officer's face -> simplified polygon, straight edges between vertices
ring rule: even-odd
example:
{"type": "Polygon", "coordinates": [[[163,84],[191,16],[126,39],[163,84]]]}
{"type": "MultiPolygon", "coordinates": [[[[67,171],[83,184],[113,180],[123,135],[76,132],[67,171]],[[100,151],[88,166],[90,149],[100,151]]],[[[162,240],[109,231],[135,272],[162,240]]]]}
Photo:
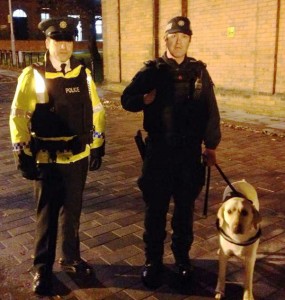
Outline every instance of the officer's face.
{"type": "Polygon", "coordinates": [[[73,52],[73,41],[57,41],[53,39],[49,38],[47,38],[46,41],[46,48],[49,50],[50,56],[60,62],[66,62],[71,56],[73,52]]]}
{"type": "Polygon", "coordinates": [[[168,57],[172,57],[174,59],[179,63],[182,62],[186,54],[191,40],[191,36],[188,35],[180,32],[176,32],[178,33],[173,33],[169,34],[165,37],[167,52],[168,57]]]}

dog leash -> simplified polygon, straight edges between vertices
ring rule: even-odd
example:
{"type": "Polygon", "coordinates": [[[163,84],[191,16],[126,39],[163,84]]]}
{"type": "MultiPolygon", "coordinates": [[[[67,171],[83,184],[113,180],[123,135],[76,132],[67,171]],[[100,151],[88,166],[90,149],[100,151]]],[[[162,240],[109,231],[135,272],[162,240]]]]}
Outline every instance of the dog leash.
{"type": "Polygon", "coordinates": [[[244,197],[244,195],[237,191],[226,176],[217,163],[216,162],[215,166],[219,172],[222,177],[229,186],[233,192],[233,193],[235,196],[239,196],[244,197]]]}
{"type": "MultiPolygon", "coordinates": [[[[209,194],[210,183],[211,171],[211,167],[208,166],[207,168],[206,185],[205,197],[204,201],[203,214],[204,217],[207,217],[208,206],[209,194]]],[[[233,192],[233,196],[244,197],[241,193],[236,190],[218,164],[216,162],[215,166],[218,171],[222,177],[228,185],[232,191],[233,192]]]]}

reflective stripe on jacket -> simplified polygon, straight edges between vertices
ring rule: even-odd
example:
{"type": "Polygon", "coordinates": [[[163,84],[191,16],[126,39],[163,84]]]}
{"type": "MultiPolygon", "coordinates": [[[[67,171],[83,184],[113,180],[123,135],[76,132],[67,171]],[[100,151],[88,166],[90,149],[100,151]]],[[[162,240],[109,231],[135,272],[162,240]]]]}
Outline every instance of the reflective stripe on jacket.
{"type": "MultiPolygon", "coordinates": [[[[32,155],[30,147],[31,143],[31,120],[35,111],[36,107],[38,103],[48,102],[49,96],[47,92],[46,86],[42,86],[45,81],[41,81],[42,77],[31,65],[23,70],[22,74],[18,77],[18,83],[12,105],[10,117],[10,131],[13,148],[16,158],[20,150],[23,150],[27,155],[32,155]]],[[[90,153],[90,149],[101,147],[104,142],[105,122],[105,111],[97,94],[96,86],[91,77],[91,73],[89,69],[85,69],[88,89],[87,93],[89,93],[91,99],[93,111],[93,126],[94,130],[93,135],[93,141],[89,144],[87,144],[84,150],[77,154],[73,155],[71,151],[57,152],[56,163],[68,163],[77,161],[89,155],[90,153]]],[[[58,80],[63,78],[73,80],[79,76],[84,67],[78,63],[74,58],[71,65],[75,65],[69,73],[68,71],[65,75],[61,72],[46,69],[44,73],[45,79],[48,81],[58,80]]],[[[49,154],[45,151],[39,151],[36,156],[37,162],[40,163],[46,163],[50,162],[49,154]]],[[[47,137],[50,141],[54,140],[55,141],[61,140],[66,141],[70,140],[73,136],[57,136],[55,137],[47,137]]]]}

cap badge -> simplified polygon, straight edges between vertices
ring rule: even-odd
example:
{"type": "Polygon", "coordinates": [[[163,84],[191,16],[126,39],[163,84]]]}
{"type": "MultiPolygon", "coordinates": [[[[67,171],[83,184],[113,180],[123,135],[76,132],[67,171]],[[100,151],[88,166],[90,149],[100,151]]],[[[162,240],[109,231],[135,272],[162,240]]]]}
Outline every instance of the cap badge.
{"type": "Polygon", "coordinates": [[[61,21],[59,25],[59,26],[61,29],[65,29],[67,26],[67,22],[65,21],[61,21]]]}
{"type": "Polygon", "coordinates": [[[185,22],[183,20],[179,20],[181,21],[178,21],[178,25],[182,27],[183,25],[184,27],[185,22]]]}

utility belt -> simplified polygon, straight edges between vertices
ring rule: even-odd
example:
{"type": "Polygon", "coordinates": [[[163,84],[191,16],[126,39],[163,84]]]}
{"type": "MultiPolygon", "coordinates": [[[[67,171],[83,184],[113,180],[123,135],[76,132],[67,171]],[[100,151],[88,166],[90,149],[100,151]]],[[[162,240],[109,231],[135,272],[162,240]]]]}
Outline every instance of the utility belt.
{"type": "Polygon", "coordinates": [[[75,136],[71,139],[66,141],[64,140],[47,140],[36,136],[32,134],[31,143],[31,150],[34,156],[40,151],[47,151],[52,162],[56,162],[57,153],[71,152],[74,155],[78,154],[85,151],[86,145],[91,143],[93,139],[93,131],[90,131],[90,133],[75,136]]]}
{"type": "Polygon", "coordinates": [[[163,135],[149,134],[147,138],[146,137],[146,142],[153,143],[151,144],[165,143],[167,146],[172,147],[185,147],[189,146],[193,147],[198,146],[199,148],[202,142],[199,138],[195,136],[183,135],[173,135],[165,136],[163,135]]]}

